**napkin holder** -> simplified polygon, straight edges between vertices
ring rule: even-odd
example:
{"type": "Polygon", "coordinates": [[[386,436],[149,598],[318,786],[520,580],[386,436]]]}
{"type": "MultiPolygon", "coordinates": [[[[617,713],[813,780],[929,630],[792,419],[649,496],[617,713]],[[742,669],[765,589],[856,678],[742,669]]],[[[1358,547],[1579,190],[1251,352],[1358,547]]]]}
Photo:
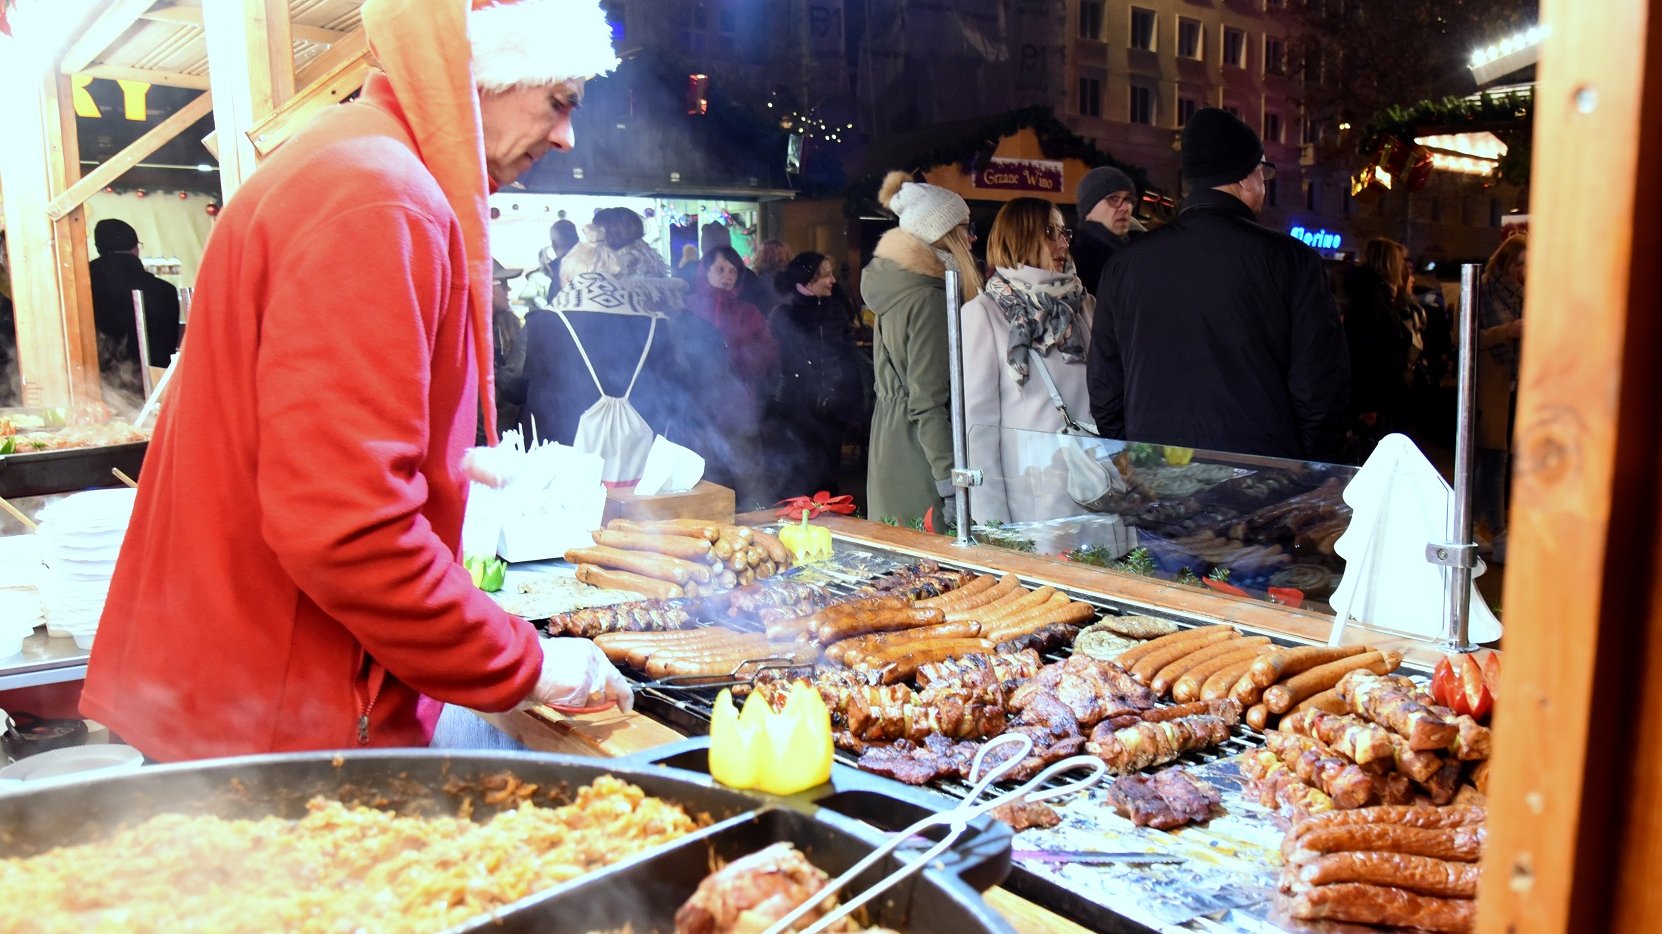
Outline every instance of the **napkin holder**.
{"type": "Polygon", "coordinates": [[[733,522],[736,509],[736,496],[733,489],[716,484],[706,479],[700,481],[691,489],[684,492],[641,496],[635,494],[632,487],[611,487],[607,489],[603,520],[608,521],[619,518],[640,521],[679,518],[705,519],[723,522],[733,522]]]}

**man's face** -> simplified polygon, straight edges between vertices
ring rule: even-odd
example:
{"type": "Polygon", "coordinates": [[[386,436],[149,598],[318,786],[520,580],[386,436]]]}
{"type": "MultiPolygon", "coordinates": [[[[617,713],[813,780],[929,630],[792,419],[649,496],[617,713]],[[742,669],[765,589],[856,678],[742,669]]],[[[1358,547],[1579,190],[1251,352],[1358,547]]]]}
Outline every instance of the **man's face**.
{"type": "Polygon", "coordinates": [[[724,257],[716,256],[709,266],[707,273],[707,282],[714,288],[725,291],[730,291],[736,287],[738,279],[738,269],[724,257]]]}
{"type": "Polygon", "coordinates": [[[568,151],[575,145],[570,119],[580,104],[584,83],[580,78],[549,86],[522,86],[503,91],[479,91],[487,173],[499,187],[513,182],[526,172],[534,162],[552,149],[568,151]]]}
{"type": "Polygon", "coordinates": [[[1087,220],[1094,221],[1108,228],[1113,235],[1120,237],[1126,236],[1130,230],[1132,210],[1134,206],[1134,198],[1130,191],[1121,191],[1112,193],[1100,200],[1087,216],[1087,220]]]}

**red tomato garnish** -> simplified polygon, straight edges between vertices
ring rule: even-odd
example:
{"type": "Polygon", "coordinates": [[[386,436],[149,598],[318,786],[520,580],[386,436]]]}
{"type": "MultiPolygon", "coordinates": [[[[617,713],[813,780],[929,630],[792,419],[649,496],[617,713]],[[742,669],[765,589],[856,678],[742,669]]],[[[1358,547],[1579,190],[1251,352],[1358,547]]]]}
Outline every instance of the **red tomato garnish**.
{"type": "Polygon", "coordinates": [[[1498,685],[1500,678],[1500,672],[1501,664],[1498,652],[1490,652],[1485,657],[1482,664],[1484,681],[1492,697],[1498,699],[1498,685]]]}
{"type": "Polygon", "coordinates": [[[1449,657],[1445,655],[1435,667],[1431,685],[1431,695],[1439,705],[1454,708],[1458,703],[1455,673],[1449,657]]]}
{"type": "Polygon", "coordinates": [[[1457,713],[1464,713],[1480,720],[1486,717],[1492,708],[1493,698],[1484,680],[1483,670],[1473,654],[1461,654],[1458,666],[1461,699],[1464,703],[1453,706],[1457,713]]]}

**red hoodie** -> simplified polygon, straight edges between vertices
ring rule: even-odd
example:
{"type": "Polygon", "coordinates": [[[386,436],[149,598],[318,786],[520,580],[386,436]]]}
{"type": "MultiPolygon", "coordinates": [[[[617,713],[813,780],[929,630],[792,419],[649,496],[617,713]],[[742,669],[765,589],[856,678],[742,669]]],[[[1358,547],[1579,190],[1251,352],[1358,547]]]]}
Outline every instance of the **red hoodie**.
{"type": "Polygon", "coordinates": [[[93,651],[81,710],[154,758],[169,760],[284,750],[427,744],[432,720],[416,716],[419,694],[483,710],[505,710],[529,695],[542,666],[536,632],[474,588],[457,560],[466,486],[458,462],[476,434],[478,372],[469,314],[467,249],[457,216],[415,150],[409,125],[387,81],[376,75],[359,101],[328,110],[263,164],[222,211],[204,255],[186,345],[144,467],[137,502],[93,651]]]}

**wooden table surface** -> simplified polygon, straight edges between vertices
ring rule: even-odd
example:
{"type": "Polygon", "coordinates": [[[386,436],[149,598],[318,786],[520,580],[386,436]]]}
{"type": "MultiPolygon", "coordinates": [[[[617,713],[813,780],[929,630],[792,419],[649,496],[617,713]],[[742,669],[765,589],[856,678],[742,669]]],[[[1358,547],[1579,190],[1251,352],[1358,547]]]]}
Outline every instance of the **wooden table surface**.
{"type": "MultiPolygon", "coordinates": [[[[534,750],[548,752],[606,757],[622,756],[683,739],[683,734],[644,715],[616,713],[565,715],[541,707],[529,711],[499,714],[478,714],[485,720],[534,750]]],[[[985,901],[1020,934],[1087,934],[1087,930],[1000,887],[984,892],[985,901]]]]}

